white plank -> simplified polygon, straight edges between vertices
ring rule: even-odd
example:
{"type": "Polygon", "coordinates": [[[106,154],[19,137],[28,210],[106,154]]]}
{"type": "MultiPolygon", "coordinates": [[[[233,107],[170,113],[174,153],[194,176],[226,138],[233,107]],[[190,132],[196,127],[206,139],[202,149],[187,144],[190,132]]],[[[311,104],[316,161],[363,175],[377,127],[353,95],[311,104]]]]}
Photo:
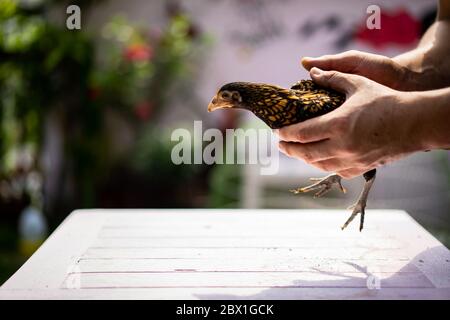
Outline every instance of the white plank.
{"type": "MultiPolygon", "coordinates": [[[[160,288],[171,287],[177,288],[190,287],[233,287],[237,288],[244,287],[310,287],[315,288],[319,287],[362,288],[367,288],[367,276],[359,273],[342,273],[334,274],[319,272],[177,272],[133,273],[128,272],[124,273],[74,273],[69,275],[63,287],[73,288],[74,283],[81,288],[135,288],[156,287],[160,288]]],[[[398,287],[421,288],[434,287],[430,281],[421,273],[379,273],[373,274],[379,278],[381,287],[398,287]]]]}
{"type": "Polygon", "coordinates": [[[216,259],[211,259],[207,261],[203,259],[99,259],[80,259],[77,265],[79,273],[88,272],[94,273],[109,272],[153,272],[214,271],[251,271],[255,272],[268,271],[292,271],[345,272],[361,273],[372,272],[394,273],[419,272],[419,269],[415,265],[404,260],[371,260],[367,259],[361,260],[345,260],[345,261],[325,259],[306,259],[297,257],[293,258],[283,257],[269,261],[264,259],[253,258],[229,259],[221,257],[216,259]]]}
{"type": "MultiPolygon", "coordinates": [[[[264,236],[271,237],[293,237],[297,236],[304,237],[313,237],[318,234],[328,234],[335,237],[346,236],[340,228],[340,224],[337,222],[333,225],[333,229],[323,229],[318,226],[305,228],[301,227],[299,223],[292,226],[274,225],[270,226],[256,225],[241,225],[233,227],[225,224],[220,226],[212,227],[196,227],[186,228],[182,226],[176,225],[164,228],[160,227],[153,229],[147,228],[103,229],[98,238],[116,238],[120,239],[129,238],[148,238],[161,237],[180,236],[188,238],[195,237],[215,237],[219,236],[228,237],[236,237],[244,234],[248,237],[260,237],[264,236]]],[[[376,230],[367,228],[364,231],[365,236],[374,236],[380,233],[376,230]]],[[[353,231],[349,230],[349,233],[353,231]]]]}
{"type": "Polygon", "coordinates": [[[161,248],[157,247],[153,248],[146,247],[136,248],[106,248],[90,247],[82,257],[86,259],[94,258],[97,259],[172,259],[176,258],[181,259],[191,258],[206,259],[215,259],[219,258],[234,259],[240,259],[251,256],[258,259],[275,260],[285,258],[290,258],[301,257],[307,259],[328,259],[332,260],[351,259],[391,259],[393,258],[406,260],[409,258],[404,255],[402,249],[381,249],[373,250],[373,248],[352,248],[354,249],[344,248],[337,250],[334,248],[246,248],[239,247],[233,248],[225,248],[221,247],[215,248],[187,248],[183,247],[177,248],[161,248]]]}
{"type": "Polygon", "coordinates": [[[171,247],[236,247],[259,248],[277,247],[280,248],[318,248],[322,247],[331,248],[371,248],[376,247],[382,249],[396,249],[404,247],[402,243],[396,239],[380,237],[338,237],[322,236],[319,242],[316,238],[303,236],[285,237],[271,237],[263,236],[245,237],[241,236],[231,237],[222,237],[218,236],[206,237],[192,237],[186,242],[186,237],[178,236],[175,237],[115,238],[100,238],[93,244],[91,248],[125,248],[158,247],[162,248],[171,247]]]}

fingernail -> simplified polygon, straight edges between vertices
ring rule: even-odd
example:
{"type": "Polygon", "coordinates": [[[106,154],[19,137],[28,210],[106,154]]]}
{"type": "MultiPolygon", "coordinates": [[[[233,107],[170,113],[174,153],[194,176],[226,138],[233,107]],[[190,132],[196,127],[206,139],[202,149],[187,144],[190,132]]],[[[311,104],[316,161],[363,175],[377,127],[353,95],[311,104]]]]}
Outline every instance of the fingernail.
{"type": "Polygon", "coordinates": [[[301,65],[304,67],[306,67],[306,64],[315,58],[309,57],[303,57],[301,60],[301,65]]]}
{"type": "Polygon", "coordinates": [[[320,68],[314,67],[310,70],[311,75],[316,76],[320,76],[322,74],[322,70],[318,69],[320,68]]]}

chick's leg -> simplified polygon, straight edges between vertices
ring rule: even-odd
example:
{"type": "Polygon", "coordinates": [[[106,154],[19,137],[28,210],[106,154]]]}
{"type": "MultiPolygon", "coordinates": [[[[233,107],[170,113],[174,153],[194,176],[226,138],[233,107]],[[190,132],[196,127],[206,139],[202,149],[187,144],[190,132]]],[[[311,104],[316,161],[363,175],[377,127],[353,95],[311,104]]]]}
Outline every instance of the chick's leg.
{"type": "Polygon", "coordinates": [[[330,191],[333,185],[337,185],[341,190],[342,192],[346,192],[345,188],[342,186],[341,179],[342,179],[339,175],[335,174],[331,174],[323,178],[311,178],[309,179],[316,182],[308,186],[291,190],[290,191],[296,194],[301,193],[318,190],[319,191],[315,193],[314,197],[319,197],[325,194],[330,191]]]}
{"type": "Polygon", "coordinates": [[[360,213],[360,226],[359,230],[361,231],[363,229],[364,221],[365,209],[367,201],[368,196],[373,183],[376,177],[376,168],[367,172],[363,175],[365,182],[363,189],[357,201],[354,205],[350,206],[349,209],[354,209],[351,215],[345,223],[341,228],[342,230],[346,228],[350,222],[354,219],[357,214],[360,213]]]}

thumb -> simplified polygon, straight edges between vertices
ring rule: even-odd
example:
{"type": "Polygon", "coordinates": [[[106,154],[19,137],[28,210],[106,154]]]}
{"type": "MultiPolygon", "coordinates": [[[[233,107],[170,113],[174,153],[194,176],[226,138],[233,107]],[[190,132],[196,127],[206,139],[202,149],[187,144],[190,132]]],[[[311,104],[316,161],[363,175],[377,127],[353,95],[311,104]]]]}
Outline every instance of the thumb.
{"type": "Polygon", "coordinates": [[[362,81],[360,76],[338,72],[339,71],[325,71],[318,69],[320,68],[313,67],[310,71],[311,78],[318,84],[322,86],[327,87],[346,94],[351,95],[356,90],[358,86],[362,81]]]}

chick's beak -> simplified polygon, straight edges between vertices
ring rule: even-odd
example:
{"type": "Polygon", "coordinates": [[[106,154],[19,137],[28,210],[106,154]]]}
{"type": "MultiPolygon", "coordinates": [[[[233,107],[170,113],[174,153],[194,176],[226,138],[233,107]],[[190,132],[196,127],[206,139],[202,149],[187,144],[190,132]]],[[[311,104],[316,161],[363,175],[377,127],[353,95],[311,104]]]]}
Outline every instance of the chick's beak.
{"type": "Polygon", "coordinates": [[[210,112],[214,111],[218,109],[229,108],[233,108],[233,104],[220,98],[216,95],[211,101],[208,105],[208,112],[210,112]]]}

